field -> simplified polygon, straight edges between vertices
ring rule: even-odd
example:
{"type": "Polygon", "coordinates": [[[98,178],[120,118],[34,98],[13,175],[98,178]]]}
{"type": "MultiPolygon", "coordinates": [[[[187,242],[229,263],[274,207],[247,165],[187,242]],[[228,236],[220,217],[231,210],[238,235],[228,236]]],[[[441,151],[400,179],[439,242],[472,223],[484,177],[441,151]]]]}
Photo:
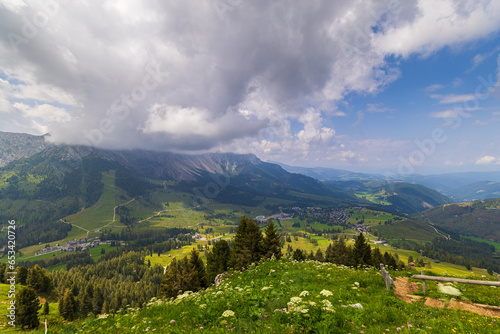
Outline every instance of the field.
{"type": "Polygon", "coordinates": [[[385,190],[381,190],[381,191],[374,193],[376,192],[368,192],[368,191],[356,193],[355,195],[360,198],[363,198],[371,202],[376,204],[387,205],[391,205],[393,204],[387,201],[387,197],[391,195],[387,194],[385,190]]]}

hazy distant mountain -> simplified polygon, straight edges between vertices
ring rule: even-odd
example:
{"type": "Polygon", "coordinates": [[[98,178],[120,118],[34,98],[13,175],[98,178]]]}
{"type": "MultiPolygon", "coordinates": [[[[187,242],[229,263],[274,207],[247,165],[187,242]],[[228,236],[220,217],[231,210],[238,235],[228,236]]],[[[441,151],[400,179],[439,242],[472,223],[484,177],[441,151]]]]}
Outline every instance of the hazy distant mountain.
{"type": "Polygon", "coordinates": [[[460,188],[466,186],[479,182],[485,181],[492,182],[500,182],[500,171],[498,172],[474,172],[452,173],[445,174],[421,175],[409,175],[403,180],[410,182],[421,184],[439,191],[459,200],[462,195],[458,194],[461,192],[460,188]]]}
{"type": "Polygon", "coordinates": [[[27,134],[19,133],[0,132],[0,168],[11,162],[22,158],[29,157],[41,151],[50,146],[50,144],[46,142],[44,136],[36,136],[27,134]]]}
{"type": "Polygon", "coordinates": [[[422,175],[415,174],[409,175],[397,175],[387,176],[379,174],[361,173],[352,172],[345,170],[330,168],[313,168],[289,166],[284,164],[279,164],[286,170],[290,172],[303,174],[317,179],[321,181],[403,181],[409,183],[419,184],[437,191],[449,197],[458,202],[500,197],[500,172],[470,172],[422,175]]]}
{"type": "Polygon", "coordinates": [[[286,170],[293,173],[299,173],[307,176],[312,177],[321,181],[332,180],[338,181],[359,180],[383,180],[385,176],[378,174],[373,174],[352,172],[350,171],[332,168],[314,167],[311,168],[307,167],[303,167],[291,166],[281,163],[277,163],[286,170]]]}
{"type": "Polygon", "coordinates": [[[485,181],[481,181],[473,183],[469,184],[453,189],[449,192],[453,194],[453,199],[462,202],[467,201],[482,200],[490,198],[500,198],[500,182],[485,181]]]}
{"type": "Polygon", "coordinates": [[[354,181],[325,181],[325,184],[349,191],[354,193],[360,197],[366,198],[376,204],[381,204],[387,210],[396,211],[402,213],[413,213],[422,211],[431,208],[453,202],[450,198],[437,191],[421,185],[398,181],[354,181]]]}

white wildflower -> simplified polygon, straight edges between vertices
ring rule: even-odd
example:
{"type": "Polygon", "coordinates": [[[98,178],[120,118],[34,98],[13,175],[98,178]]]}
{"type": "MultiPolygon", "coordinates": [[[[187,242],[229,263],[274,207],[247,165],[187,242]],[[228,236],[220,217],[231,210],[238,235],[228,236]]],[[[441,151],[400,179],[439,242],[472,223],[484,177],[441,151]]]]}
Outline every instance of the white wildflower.
{"type": "Polygon", "coordinates": [[[326,297],[332,296],[334,294],[331,291],[327,290],[325,290],[325,289],[321,291],[320,294],[326,297]]]}
{"type": "Polygon", "coordinates": [[[298,295],[301,297],[307,297],[309,294],[309,292],[307,291],[303,291],[298,295]]]}
{"type": "Polygon", "coordinates": [[[235,313],[231,310],[227,310],[223,312],[222,317],[231,317],[235,316],[235,313]]]}

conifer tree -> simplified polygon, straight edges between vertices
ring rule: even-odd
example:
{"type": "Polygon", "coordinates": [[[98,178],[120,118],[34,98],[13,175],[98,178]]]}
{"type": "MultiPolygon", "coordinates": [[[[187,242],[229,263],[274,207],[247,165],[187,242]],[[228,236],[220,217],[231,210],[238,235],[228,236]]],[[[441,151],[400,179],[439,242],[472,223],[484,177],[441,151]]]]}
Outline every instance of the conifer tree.
{"type": "Polygon", "coordinates": [[[372,252],[372,262],[374,266],[378,268],[379,267],[381,263],[385,263],[384,258],[378,247],[375,247],[372,252]]]}
{"type": "Polygon", "coordinates": [[[21,266],[16,268],[17,276],[17,281],[22,285],[26,285],[27,283],[26,284],[28,273],[28,269],[25,267],[21,266]]]}
{"type": "Polygon", "coordinates": [[[319,247],[315,255],[314,259],[317,261],[322,262],[324,261],[324,257],[323,253],[319,247]]]}
{"type": "Polygon", "coordinates": [[[231,251],[230,261],[229,265],[235,269],[240,270],[248,264],[246,259],[248,258],[247,250],[245,246],[245,239],[247,235],[247,226],[250,221],[245,215],[240,220],[239,224],[237,228],[236,233],[231,251]]]}
{"type": "Polygon", "coordinates": [[[35,289],[36,293],[49,293],[53,288],[51,279],[39,265],[35,265],[35,267],[29,269],[26,281],[27,285],[35,289]]]}
{"type": "Polygon", "coordinates": [[[367,241],[362,232],[357,236],[353,250],[353,262],[356,267],[364,265],[372,265],[372,258],[371,249],[367,241]]]}
{"type": "Polygon", "coordinates": [[[33,329],[39,327],[38,311],[41,306],[37,295],[35,289],[28,287],[23,287],[16,296],[16,325],[21,327],[21,329],[27,328],[28,329],[33,329]]]}
{"type": "Polygon", "coordinates": [[[162,281],[160,287],[160,296],[168,298],[175,298],[179,293],[179,291],[183,289],[182,268],[182,261],[178,261],[174,258],[168,267],[167,272],[165,277],[162,281]]]}
{"type": "Polygon", "coordinates": [[[315,259],[315,255],[313,250],[312,249],[307,257],[308,260],[313,260],[315,259]]]}
{"type": "Polygon", "coordinates": [[[297,249],[293,252],[292,259],[298,261],[304,261],[306,257],[304,253],[301,249],[297,249]]]}
{"type": "Polygon", "coordinates": [[[80,306],[80,310],[82,313],[82,314],[86,315],[91,312],[93,311],[92,299],[89,295],[89,294],[86,289],[83,294],[81,299],[80,306]]]}
{"type": "Polygon", "coordinates": [[[43,307],[42,314],[44,315],[48,315],[50,311],[50,307],[48,301],[46,300],[43,307]]]}
{"type": "Polygon", "coordinates": [[[93,310],[94,314],[99,314],[102,312],[102,308],[104,301],[104,297],[99,287],[98,286],[94,292],[93,302],[92,300],[93,310]]]}
{"type": "Polygon", "coordinates": [[[217,275],[226,271],[227,271],[231,250],[226,240],[220,240],[213,245],[212,251],[207,253],[207,276],[208,282],[213,283],[217,275]]]}
{"type": "Polygon", "coordinates": [[[325,260],[326,262],[335,263],[334,260],[335,256],[334,255],[334,247],[332,243],[330,243],[327,248],[325,252],[325,260]]]}
{"type": "Polygon", "coordinates": [[[77,306],[74,295],[70,289],[68,289],[65,294],[62,300],[62,306],[60,306],[60,313],[61,315],[64,319],[72,321],[74,318],[77,310],[77,306]]]}
{"type": "Polygon", "coordinates": [[[107,300],[105,300],[103,304],[102,311],[103,314],[109,314],[109,305],[107,300]]]}
{"type": "Polygon", "coordinates": [[[199,255],[198,251],[193,247],[190,258],[186,261],[185,280],[186,285],[183,290],[197,291],[208,286],[207,279],[206,270],[203,262],[199,255]]]}
{"type": "Polygon", "coordinates": [[[265,235],[263,243],[263,250],[265,258],[270,258],[274,255],[275,259],[279,259],[282,257],[281,246],[281,242],[280,237],[276,228],[274,221],[270,220],[268,223],[265,230],[265,235]]]}

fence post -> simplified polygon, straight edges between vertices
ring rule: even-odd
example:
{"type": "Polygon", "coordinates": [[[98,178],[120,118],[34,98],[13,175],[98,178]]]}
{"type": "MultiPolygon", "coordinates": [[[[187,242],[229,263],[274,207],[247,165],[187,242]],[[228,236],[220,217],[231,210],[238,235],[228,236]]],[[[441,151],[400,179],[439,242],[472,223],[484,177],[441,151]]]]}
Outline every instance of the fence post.
{"type": "Polygon", "coordinates": [[[383,263],[380,263],[380,265],[382,276],[386,284],[386,288],[389,292],[390,290],[390,285],[393,284],[393,280],[390,276],[389,272],[386,271],[384,266],[383,263]]]}
{"type": "MultiPolygon", "coordinates": [[[[425,296],[426,292],[426,280],[422,280],[423,288],[423,293],[425,296]]],[[[424,275],[424,270],[421,270],[421,275],[424,275]]]]}

